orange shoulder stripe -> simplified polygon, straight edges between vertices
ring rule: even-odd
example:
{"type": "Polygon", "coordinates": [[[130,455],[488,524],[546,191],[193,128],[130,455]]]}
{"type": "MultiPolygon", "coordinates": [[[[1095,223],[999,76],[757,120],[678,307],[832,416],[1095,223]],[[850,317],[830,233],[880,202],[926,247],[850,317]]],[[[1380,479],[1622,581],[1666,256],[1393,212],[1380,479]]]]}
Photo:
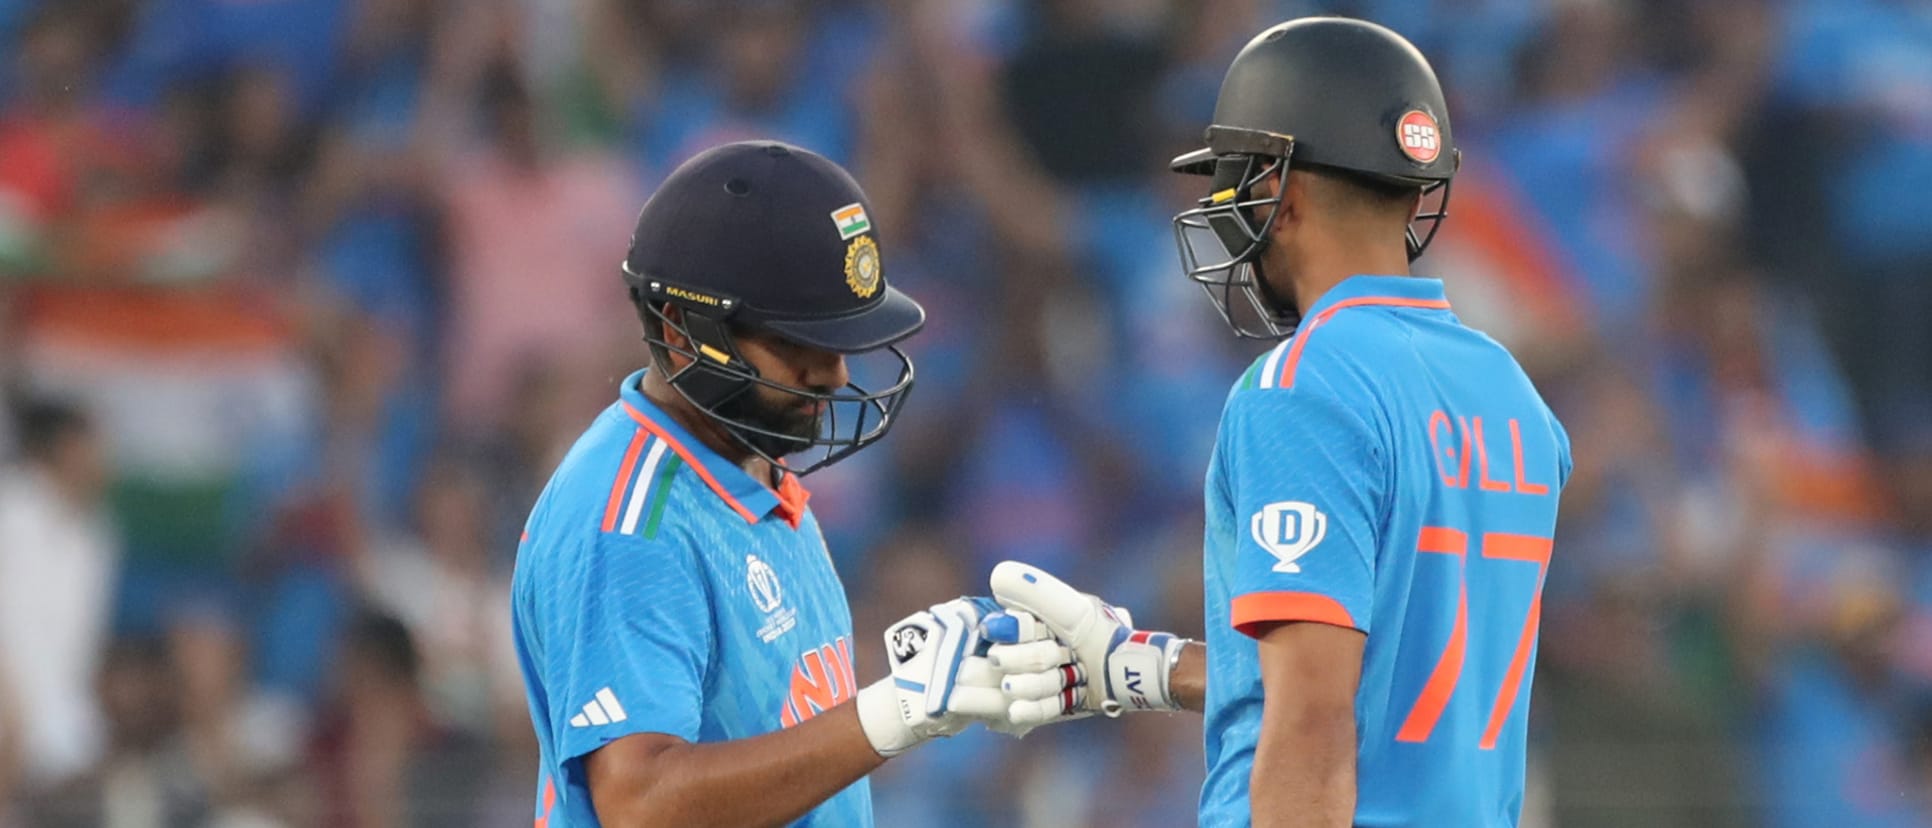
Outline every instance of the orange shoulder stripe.
{"type": "Polygon", "coordinates": [[[1301,353],[1315,329],[1337,312],[1350,307],[1371,306],[1412,307],[1432,309],[1450,309],[1448,300],[1398,297],[1357,297],[1342,301],[1324,310],[1306,324],[1305,328],[1297,333],[1284,362],[1276,387],[1285,389],[1292,387],[1301,353]]]}
{"type": "Polygon", "coordinates": [[[615,528],[624,491],[635,470],[635,465],[641,449],[647,438],[647,433],[641,428],[635,431],[630,441],[609,495],[602,523],[602,531],[609,532],[615,528]]]}

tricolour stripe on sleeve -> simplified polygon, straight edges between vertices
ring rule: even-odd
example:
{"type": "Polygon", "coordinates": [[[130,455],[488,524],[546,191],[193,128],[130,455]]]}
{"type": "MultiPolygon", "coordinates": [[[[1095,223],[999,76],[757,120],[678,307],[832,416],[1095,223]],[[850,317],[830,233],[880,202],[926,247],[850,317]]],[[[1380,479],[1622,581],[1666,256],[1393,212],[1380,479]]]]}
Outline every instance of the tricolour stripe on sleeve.
{"type": "Polygon", "coordinates": [[[657,438],[669,443],[672,451],[683,460],[684,464],[690,466],[700,479],[720,497],[729,507],[749,524],[756,524],[760,517],[747,508],[705,468],[695,455],[660,425],[647,417],[629,404],[620,402],[621,406],[627,415],[657,438]]]}
{"type": "Polygon", "coordinates": [[[1238,386],[1239,390],[1251,390],[1258,387],[1261,370],[1264,359],[1256,358],[1242,374],[1238,386]]]}
{"type": "Polygon", "coordinates": [[[626,534],[635,533],[654,475],[666,452],[667,444],[662,440],[653,440],[649,450],[632,486],[622,525],[621,531],[626,534]]]}
{"type": "Polygon", "coordinates": [[[610,492],[602,523],[602,530],[608,532],[616,528],[626,486],[631,481],[639,453],[649,434],[643,428],[638,428],[634,432],[624,455],[610,492]]]}
{"type": "Polygon", "coordinates": [[[650,507],[649,514],[641,534],[646,538],[655,538],[669,499],[669,488],[682,464],[681,458],[674,453],[666,459],[657,475],[657,480],[650,495],[650,507]]]}
{"type": "Polygon", "coordinates": [[[1273,348],[1262,366],[1259,379],[1259,388],[1273,388],[1279,371],[1279,366],[1285,352],[1289,346],[1288,341],[1284,341],[1273,348]]]}

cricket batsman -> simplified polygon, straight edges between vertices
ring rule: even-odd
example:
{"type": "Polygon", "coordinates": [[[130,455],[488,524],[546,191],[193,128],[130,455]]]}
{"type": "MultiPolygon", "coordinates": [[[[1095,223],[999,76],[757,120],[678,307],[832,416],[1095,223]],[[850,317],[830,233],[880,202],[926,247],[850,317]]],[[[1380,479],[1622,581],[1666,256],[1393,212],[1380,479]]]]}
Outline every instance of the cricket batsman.
{"type": "Polygon", "coordinates": [[[1207,197],[1173,219],[1183,265],[1239,335],[1282,340],[1241,374],[1224,405],[1205,487],[1206,646],[1136,629],[1126,615],[1030,566],[1009,562],[994,569],[991,587],[1001,604],[1036,614],[1060,640],[993,646],[1015,721],[1038,723],[1096,712],[1191,709],[1204,713],[1207,771],[1198,811],[1201,826],[1429,826],[1516,826],[1523,803],[1528,699],[1559,495],[1571,469],[1567,435],[1516,362],[1499,343],[1459,322],[1438,280],[1409,275],[1443,217],[1458,160],[1442,91],[1427,60],[1401,36],[1369,22],[1320,16],[1277,25],[1248,42],[1225,76],[1204,148],[1175,159],[1174,170],[1208,177],[1207,197]]]}
{"type": "MultiPolygon", "coordinates": [[[[746,142],[711,149],[675,169],[642,210],[622,270],[650,346],[651,366],[624,378],[617,400],[594,421],[561,462],[527,520],[513,579],[513,631],[541,755],[535,823],[540,828],[607,826],[870,826],[873,820],[866,775],[890,757],[982,718],[1004,730],[1009,707],[979,636],[981,621],[998,609],[989,599],[954,600],[908,617],[887,630],[889,676],[863,690],[855,685],[849,606],[798,477],[879,441],[891,426],[913,381],[912,363],[895,345],[922,327],[924,309],[886,282],[877,232],[865,195],[844,169],[804,149],[773,142],[746,142]],[[889,382],[875,392],[853,382],[846,356],[882,359],[889,382]],[[809,461],[788,468],[788,454],[809,461]]],[[[1001,613],[1007,638],[1031,639],[1032,620],[1001,613]]]]}

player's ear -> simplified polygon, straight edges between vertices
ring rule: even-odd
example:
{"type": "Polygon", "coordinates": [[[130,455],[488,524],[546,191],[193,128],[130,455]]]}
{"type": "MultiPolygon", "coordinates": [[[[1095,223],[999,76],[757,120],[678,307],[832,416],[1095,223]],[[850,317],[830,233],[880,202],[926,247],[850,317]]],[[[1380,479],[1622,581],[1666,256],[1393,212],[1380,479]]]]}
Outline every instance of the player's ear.
{"type": "Polygon", "coordinates": [[[668,363],[667,368],[673,370],[680,368],[690,359],[684,355],[692,350],[692,345],[684,330],[684,308],[668,302],[661,307],[663,328],[662,339],[671,348],[661,356],[668,363]]]}
{"type": "Polygon", "coordinates": [[[1312,190],[1311,180],[1312,176],[1304,172],[1291,172],[1287,177],[1281,202],[1276,209],[1282,213],[1276,220],[1276,226],[1285,227],[1298,224],[1306,218],[1315,194],[1312,190]]]}
{"type": "Polygon", "coordinates": [[[1271,245],[1289,245],[1302,220],[1307,214],[1310,196],[1306,173],[1291,171],[1282,184],[1279,203],[1256,209],[1255,218],[1257,225],[1266,224],[1271,245]],[[1267,210],[1273,210],[1272,221],[1269,214],[1267,210]]]}

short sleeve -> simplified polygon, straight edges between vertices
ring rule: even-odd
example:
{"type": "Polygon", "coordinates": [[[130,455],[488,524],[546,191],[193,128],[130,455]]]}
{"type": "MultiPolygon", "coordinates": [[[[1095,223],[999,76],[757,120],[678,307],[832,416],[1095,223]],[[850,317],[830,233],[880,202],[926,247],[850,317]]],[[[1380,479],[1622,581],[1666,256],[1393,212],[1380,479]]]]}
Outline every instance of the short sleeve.
{"type": "Polygon", "coordinates": [[[541,638],[545,643],[544,667],[552,732],[558,734],[562,762],[583,756],[618,738],[642,732],[665,733],[691,742],[698,739],[702,710],[702,689],[713,649],[713,626],[707,586],[694,551],[680,545],[675,532],[651,539],[609,534],[597,535],[571,564],[559,568],[558,582],[539,587],[541,638]]]}
{"type": "Polygon", "coordinates": [[[1565,488],[1573,470],[1572,444],[1567,431],[1552,412],[1549,420],[1558,439],[1559,463],[1559,471],[1558,486],[1559,490],[1565,488]]]}
{"type": "Polygon", "coordinates": [[[1321,384],[1306,380],[1295,388],[1250,390],[1234,396],[1225,414],[1224,450],[1236,518],[1247,521],[1238,527],[1231,573],[1231,625],[1250,636],[1268,622],[1311,621],[1369,631],[1378,532],[1387,485],[1385,449],[1365,420],[1321,384]]]}

